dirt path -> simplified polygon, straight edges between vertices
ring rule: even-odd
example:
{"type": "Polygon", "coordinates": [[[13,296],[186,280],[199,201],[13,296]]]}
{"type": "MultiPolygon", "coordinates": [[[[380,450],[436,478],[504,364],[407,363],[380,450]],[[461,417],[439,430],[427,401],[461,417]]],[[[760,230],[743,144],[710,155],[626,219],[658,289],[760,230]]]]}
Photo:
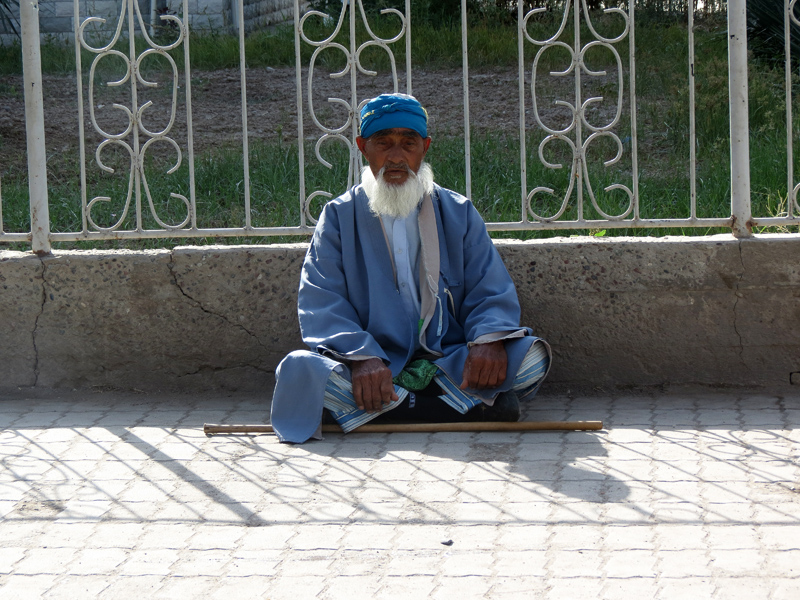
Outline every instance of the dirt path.
{"type": "MultiPolygon", "coordinates": [[[[241,91],[238,69],[193,73],[191,84],[193,134],[195,151],[200,153],[211,148],[240,142],[242,134],[241,91]]],[[[287,68],[250,69],[247,76],[248,126],[251,139],[297,140],[297,102],[295,69],[287,68]]],[[[470,114],[473,132],[517,132],[519,127],[519,95],[516,68],[501,68],[486,72],[472,72],[470,78],[470,114]]],[[[430,115],[430,131],[433,136],[461,135],[464,125],[463,92],[460,69],[431,71],[415,70],[413,74],[413,92],[427,108],[430,115]]],[[[44,77],[45,131],[49,161],[78,150],[78,103],[75,76],[51,76],[44,77]]],[[[0,79],[0,174],[25,167],[26,140],[21,76],[6,76],[0,79]]],[[[332,80],[323,72],[314,77],[312,100],[318,117],[323,124],[335,129],[346,122],[346,113],[342,107],[327,102],[328,97],[349,98],[350,76],[332,80]]],[[[109,132],[119,133],[128,121],[121,111],[112,107],[115,102],[127,106],[131,105],[129,85],[114,87],[98,80],[93,97],[97,123],[109,132]]],[[[150,131],[159,131],[168,125],[172,99],[172,81],[163,74],[153,76],[161,85],[149,89],[139,86],[139,106],[152,99],[153,105],[145,111],[143,121],[150,131]]],[[[185,82],[178,83],[175,123],[170,135],[185,148],[186,134],[185,82]]],[[[368,77],[359,75],[359,96],[367,97],[392,89],[389,76],[368,77]]],[[[88,92],[84,89],[84,114],[88,155],[103,138],[92,131],[88,92]]],[[[306,114],[304,129],[306,139],[318,139],[320,131],[306,114]]],[[[563,123],[567,117],[562,108],[544,108],[549,119],[563,123]]],[[[303,73],[304,105],[307,110],[307,73],[303,73]]],[[[528,127],[535,125],[528,109],[528,127]]],[[[552,107],[552,98],[540,105],[552,107]]],[[[400,80],[400,90],[405,92],[405,82],[400,80]]]]}

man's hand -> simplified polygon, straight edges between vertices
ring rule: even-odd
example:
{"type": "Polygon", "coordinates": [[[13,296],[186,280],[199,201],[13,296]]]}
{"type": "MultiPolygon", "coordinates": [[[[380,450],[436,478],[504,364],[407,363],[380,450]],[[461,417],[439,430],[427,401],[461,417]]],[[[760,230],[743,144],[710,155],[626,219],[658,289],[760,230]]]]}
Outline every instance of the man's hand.
{"type": "Polygon", "coordinates": [[[359,408],[371,413],[380,410],[383,405],[387,405],[398,399],[392,380],[391,370],[378,357],[362,361],[352,361],[351,366],[351,374],[353,394],[356,403],[359,408]]]}
{"type": "Polygon", "coordinates": [[[477,389],[494,388],[500,386],[505,380],[507,368],[507,354],[502,340],[495,342],[474,345],[470,348],[463,372],[463,380],[459,388],[464,389],[470,388],[477,389]]]}

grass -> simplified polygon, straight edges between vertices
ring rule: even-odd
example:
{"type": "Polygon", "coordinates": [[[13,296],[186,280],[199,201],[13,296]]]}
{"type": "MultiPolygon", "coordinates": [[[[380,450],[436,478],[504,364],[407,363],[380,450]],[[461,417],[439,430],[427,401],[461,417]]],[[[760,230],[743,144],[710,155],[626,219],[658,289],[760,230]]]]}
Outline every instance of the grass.
{"type": "MultiPolygon", "coordinates": [[[[664,25],[649,21],[637,27],[637,105],[641,216],[645,218],[684,218],[689,216],[689,155],[686,27],[679,23],[664,25]]],[[[696,97],[698,217],[729,217],[730,187],[727,99],[727,50],[724,23],[700,23],[697,28],[696,97]]],[[[786,155],[783,71],[756,60],[751,63],[750,84],[751,168],[753,215],[776,216],[786,209],[786,155]]],[[[518,221],[522,212],[518,137],[512,134],[488,135],[475,130],[472,135],[472,188],[474,202],[488,222],[518,221]]],[[[291,226],[299,223],[299,171],[296,142],[252,142],[250,158],[252,223],[256,226],[291,226]]],[[[244,222],[243,160],[240,150],[223,146],[196,158],[198,225],[204,228],[241,227],[244,222]]],[[[631,139],[630,122],[624,118],[615,130],[624,144],[623,161],[607,169],[602,162],[615,154],[616,144],[600,138],[588,154],[588,167],[599,207],[614,215],[624,211],[629,200],[621,191],[604,192],[603,187],[617,182],[632,188],[631,139]]],[[[558,171],[542,166],[536,153],[543,134],[533,131],[526,140],[528,189],[541,184],[555,189],[555,195],[536,194],[532,208],[545,217],[558,211],[570,179],[571,152],[564,143],[550,143],[544,152],[548,160],[565,164],[558,171]]],[[[49,165],[52,231],[77,231],[81,229],[77,157],[64,156],[49,165]]],[[[459,68],[461,64],[461,34],[458,28],[433,29],[422,24],[413,28],[412,51],[415,69],[459,68]]],[[[516,66],[517,46],[515,28],[478,24],[469,30],[471,68],[516,66]]],[[[188,165],[168,176],[166,159],[152,158],[146,170],[155,209],[164,221],[176,225],[187,215],[183,202],[169,196],[171,192],[188,196],[188,165]]],[[[273,32],[256,34],[245,39],[248,67],[294,65],[293,30],[280,27],[273,32]]],[[[462,193],[466,192],[463,141],[459,138],[437,137],[428,157],[441,184],[462,193]]],[[[313,146],[306,146],[306,194],[319,189],[342,192],[346,180],[347,157],[342,145],[332,144],[323,151],[335,167],[329,171],[313,159],[313,146]]],[[[192,65],[198,70],[238,66],[238,38],[223,36],[203,36],[191,38],[192,65]]],[[[107,195],[114,200],[93,206],[92,218],[105,227],[123,217],[128,179],[99,173],[89,179],[89,197],[107,195]]],[[[4,231],[29,231],[25,172],[5,173],[2,183],[4,231]]],[[[43,63],[46,73],[73,73],[75,51],[57,44],[43,45],[43,63]]],[[[166,247],[188,243],[208,243],[207,239],[81,242],[70,247],[166,247]]],[[[705,234],[728,231],[724,229],[607,229],[603,235],[705,234]]],[[[592,68],[614,70],[616,65],[605,48],[595,48],[586,54],[592,68]]],[[[570,57],[558,49],[543,54],[542,72],[564,69],[570,57]]],[[[587,232],[537,230],[525,232],[495,232],[496,237],[535,238],[587,232]]],[[[305,33],[313,39],[323,39],[332,30],[319,19],[310,19],[305,33]]],[[[385,70],[388,64],[385,52],[364,52],[365,67],[385,70]]],[[[0,73],[15,73],[14,47],[0,49],[0,73]]],[[[543,40],[555,31],[552,22],[532,22],[528,30],[532,37],[543,40]]],[[[389,16],[373,24],[378,35],[388,37],[397,31],[397,18],[389,16]]],[[[599,19],[597,26],[605,36],[619,33],[619,19],[599,19]]],[[[342,68],[340,52],[322,52],[319,59],[332,68],[342,68]]],[[[157,227],[143,194],[143,226],[157,227]]],[[[574,191],[562,218],[571,220],[577,216],[574,191]]],[[[617,93],[613,80],[593,91],[607,97],[617,93]]],[[[126,172],[126,156],[109,154],[108,160],[126,172]]],[[[264,243],[264,238],[225,238],[225,243],[264,243]]],[[[599,218],[584,189],[586,218],[599,218]]],[[[163,59],[150,61],[144,69],[163,70],[167,63],[163,59]]],[[[536,46],[526,44],[526,65],[531,66],[536,46]]],[[[122,223],[123,230],[135,226],[132,209],[122,223]]],[[[0,88],[0,97],[20,93],[8,85],[0,88]]],[[[313,47],[303,44],[303,62],[309,61],[313,47]]],[[[397,62],[403,64],[404,47],[397,47],[397,62]]],[[[617,46],[623,58],[627,53],[626,40],[617,46]]],[[[106,70],[120,69],[108,60],[106,70]]]]}
{"type": "MultiPolygon", "coordinates": [[[[460,67],[462,62],[462,41],[460,28],[440,28],[412,22],[412,57],[415,67],[436,68],[460,67]]],[[[470,65],[476,68],[517,63],[516,28],[481,23],[469,29],[470,65]]],[[[291,66],[295,65],[294,31],[292,26],[281,25],[270,31],[258,32],[248,35],[245,40],[245,55],[248,68],[291,66]]],[[[239,67],[239,37],[230,35],[223,35],[212,32],[192,36],[190,40],[190,59],[193,69],[211,70],[239,67]]],[[[41,47],[43,73],[69,75],[75,73],[75,51],[73,45],[52,39],[41,47]]],[[[0,46],[0,75],[19,74],[23,71],[19,44],[0,46]]],[[[370,25],[374,33],[385,40],[393,37],[400,31],[399,20],[393,15],[377,15],[371,18],[370,25]]],[[[303,28],[310,41],[324,41],[334,30],[335,24],[327,24],[320,18],[310,17],[303,28]]],[[[387,70],[390,64],[387,52],[371,47],[364,52],[362,58],[365,66],[370,69],[387,70]]],[[[327,67],[339,69],[345,66],[344,55],[335,49],[320,52],[318,63],[327,67]]],[[[527,28],[533,37],[545,38],[554,33],[552,22],[535,22],[527,28]]],[[[405,63],[405,44],[404,39],[390,45],[398,65],[405,63]]],[[[301,59],[304,65],[308,63],[315,49],[314,45],[303,43],[301,47],[301,59]]],[[[157,43],[167,45],[176,39],[176,34],[168,30],[156,36],[157,43]]],[[[105,32],[87,35],[97,47],[103,46],[110,38],[105,32]]],[[[349,31],[345,23],[336,41],[346,47],[350,44],[349,31]]],[[[183,44],[168,52],[179,65],[183,64],[183,44]]],[[[91,64],[94,54],[82,47],[81,60],[85,69],[91,64]]],[[[359,20],[356,36],[360,43],[368,35],[359,20]]],[[[143,39],[137,37],[135,44],[138,54],[148,47],[143,39]]],[[[123,39],[117,43],[127,53],[127,41],[123,39]]]]}

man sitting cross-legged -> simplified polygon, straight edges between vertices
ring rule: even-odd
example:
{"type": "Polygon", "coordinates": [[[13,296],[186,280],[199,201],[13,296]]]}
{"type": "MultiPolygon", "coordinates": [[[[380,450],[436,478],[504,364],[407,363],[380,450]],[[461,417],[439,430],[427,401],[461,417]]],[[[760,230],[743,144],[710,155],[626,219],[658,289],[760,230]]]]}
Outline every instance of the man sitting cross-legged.
{"type": "Polygon", "coordinates": [[[272,425],[281,440],[300,443],[319,436],[323,417],[332,417],[347,432],[375,418],[415,421],[519,420],[519,399],[532,398],[549,369],[550,353],[548,345],[519,325],[520,309],[514,285],[475,207],[465,198],[434,183],[431,169],[423,160],[432,141],[427,134],[427,113],[415,98],[402,94],[384,94],[368,102],[361,111],[361,136],[357,138],[358,147],[370,165],[362,171],[362,182],[324,207],[303,265],[298,300],[298,311],[303,341],[312,349],[292,352],[279,364],[271,414],[272,425]]]}

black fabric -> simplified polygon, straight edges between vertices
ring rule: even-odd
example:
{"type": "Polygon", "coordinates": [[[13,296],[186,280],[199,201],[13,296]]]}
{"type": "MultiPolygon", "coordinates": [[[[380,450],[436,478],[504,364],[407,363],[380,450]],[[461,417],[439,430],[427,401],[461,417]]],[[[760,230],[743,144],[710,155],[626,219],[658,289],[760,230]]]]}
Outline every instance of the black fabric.
{"type": "Polygon", "coordinates": [[[469,420],[468,415],[461,414],[438,397],[441,393],[437,384],[433,383],[423,390],[419,392],[410,392],[408,396],[398,407],[381,415],[371,422],[378,423],[420,422],[435,423],[460,422],[469,420]],[[414,398],[413,408],[411,404],[412,398],[414,398]]]}
{"type": "MultiPolygon", "coordinates": [[[[486,421],[498,421],[517,422],[520,417],[519,401],[515,393],[511,391],[499,394],[493,406],[481,404],[464,414],[460,413],[438,397],[442,393],[439,387],[434,381],[421,392],[410,392],[404,401],[395,408],[376,417],[369,423],[412,423],[416,422],[431,423],[440,423],[486,421]],[[413,397],[413,407],[411,401],[413,397]]],[[[335,424],[335,421],[326,408],[323,412],[323,424],[335,424]]]]}

